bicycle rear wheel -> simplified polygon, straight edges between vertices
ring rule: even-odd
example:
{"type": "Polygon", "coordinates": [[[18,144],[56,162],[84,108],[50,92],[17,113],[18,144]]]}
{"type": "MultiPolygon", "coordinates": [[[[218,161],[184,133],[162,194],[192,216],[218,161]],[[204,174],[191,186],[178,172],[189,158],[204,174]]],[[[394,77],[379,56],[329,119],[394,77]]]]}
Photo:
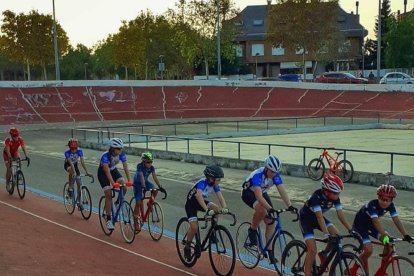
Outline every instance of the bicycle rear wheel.
{"type": "Polygon", "coordinates": [[[294,237],[290,232],[282,230],[273,240],[271,249],[272,248],[275,259],[280,260],[281,260],[282,255],[284,250],[286,246],[290,241],[294,240],[294,237]]]}
{"type": "Polygon", "coordinates": [[[105,202],[105,196],[103,196],[100,198],[99,205],[99,219],[101,227],[105,235],[109,235],[108,236],[112,234],[113,230],[109,230],[106,226],[106,219],[105,202]]]}
{"type": "Polygon", "coordinates": [[[341,178],[343,182],[347,182],[351,180],[353,176],[354,172],[353,166],[351,162],[347,160],[342,160],[338,162],[335,169],[335,174],[341,178]]]}
{"type": "Polygon", "coordinates": [[[389,276],[395,276],[412,275],[412,274],[414,270],[414,263],[409,259],[403,256],[396,256],[392,258],[392,259],[387,265],[386,269],[385,269],[389,276]]]}
{"type": "Polygon", "coordinates": [[[26,187],[25,178],[23,172],[20,170],[18,170],[16,174],[16,180],[17,190],[20,198],[23,199],[25,197],[26,187]]]}
{"type": "Polygon", "coordinates": [[[297,240],[293,240],[287,244],[282,254],[281,262],[283,275],[304,275],[304,263],[306,255],[307,248],[304,242],[297,240]]]}
{"type": "Polygon", "coordinates": [[[238,228],[236,235],[236,249],[238,257],[243,265],[247,268],[251,269],[255,268],[258,264],[260,260],[259,248],[255,245],[251,246],[250,241],[248,234],[248,230],[251,225],[249,222],[243,222],[238,228]]]}
{"type": "Polygon", "coordinates": [[[182,217],[177,224],[175,236],[177,253],[181,261],[186,267],[190,267],[194,266],[197,261],[197,256],[195,250],[196,245],[194,241],[196,238],[193,239],[193,241],[190,246],[191,252],[190,258],[187,259],[184,254],[184,248],[186,244],[187,237],[187,233],[190,227],[187,217],[182,217]]]}
{"type": "Polygon", "coordinates": [[[14,184],[15,180],[13,176],[14,174],[14,173],[13,171],[10,177],[9,184],[7,185],[6,183],[6,191],[11,195],[13,194],[14,190],[15,182],[14,184]]]}
{"type": "Polygon", "coordinates": [[[78,204],[79,204],[79,208],[81,212],[82,217],[86,220],[87,220],[90,218],[92,211],[92,201],[90,193],[87,187],[86,186],[82,186],[81,189],[81,195],[78,204]]]}
{"type": "Polygon", "coordinates": [[[325,164],[324,164],[322,159],[318,158],[313,158],[309,163],[307,168],[308,174],[311,179],[316,181],[322,179],[323,175],[325,171],[325,164]]]}
{"type": "Polygon", "coordinates": [[[148,216],[148,230],[152,239],[156,241],[160,240],[163,234],[164,226],[164,220],[163,211],[159,203],[157,202],[153,202],[150,212],[148,216]]]}
{"type": "Polygon", "coordinates": [[[362,263],[362,262],[357,255],[351,252],[342,252],[342,255],[340,259],[336,258],[334,260],[330,268],[329,273],[330,276],[342,276],[349,275],[368,276],[368,274],[365,269],[362,263]]]}
{"type": "Polygon", "coordinates": [[[232,275],[235,267],[236,256],[234,242],[228,229],[221,225],[216,225],[216,226],[210,236],[209,249],[209,256],[210,262],[215,273],[217,275],[223,276],[228,275],[232,275]],[[215,237],[215,242],[213,243],[211,239],[213,237],[215,237]]]}
{"type": "Polygon", "coordinates": [[[125,241],[130,244],[134,241],[135,237],[135,230],[133,216],[133,211],[130,205],[127,201],[124,200],[124,201],[121,208],[119,216],[119,221],[122,235],[125,241]]]}
{"type": "Polygon", "coordinates": [[[69,184],[70,183],[66,182],[63,189],[63,198],[64,206],[68,214],[73,214],[73,213],[75,209],[75,198],[73,190],[71,194],[70,195],[68,190],[69,188],[69,184]]]}

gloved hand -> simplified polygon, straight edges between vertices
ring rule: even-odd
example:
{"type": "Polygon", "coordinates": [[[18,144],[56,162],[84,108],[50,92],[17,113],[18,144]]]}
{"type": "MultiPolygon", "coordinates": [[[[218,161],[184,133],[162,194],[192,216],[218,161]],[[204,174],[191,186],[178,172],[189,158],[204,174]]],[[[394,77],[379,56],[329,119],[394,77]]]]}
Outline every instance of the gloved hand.
{"type": "Polygon", "coordinates": [[[295,207],[291,205],[292,206],[289,206],[287,210],[292,212],[293,213],[297,213],[298,211],[299,210],[295,207]]]}
{"type": "Polygon", "coordinates": [[[412,242],[414,239],[414,238],[407,234],[407,235],[404,236],[403,240],[408,242],[412,242]]]}
{"type": "Polygon", "coordinates": [[[166,192],[166,191],[161,185],[159,188],[159,191],[165,194],[166,192]]]}
{"type": "Polygon", "coordinates": [[[276,210],[272,208],[267,211],[267,212],[269,216],[274,216],[276,214],[276,210]]]}
{"type": "Polygon", "coordinates": [[[209,216],[213,216],[215,213],[216,212],[212,209],[207,209],[206,214],[204,215],[209,216]]]}
{"type": "Polygon", "coordinates": [[[229,213],[229,209],[227,208],[222,208],[221,211],[222,214],[228,214],[229,213]]]}
{"type": "Polygon", "coordinates": [[[387,235],[384,236],[382,241],[384,245],[388,245],[390,242],[390,237],[387,235]]]}
{"type": "Polygon", "coordinates": [[[350,231],[349,229],[349,234],[351,235],[361,243],[363,242],[362,236],[357,232],[355,230],[351,229],[350,231]]]}

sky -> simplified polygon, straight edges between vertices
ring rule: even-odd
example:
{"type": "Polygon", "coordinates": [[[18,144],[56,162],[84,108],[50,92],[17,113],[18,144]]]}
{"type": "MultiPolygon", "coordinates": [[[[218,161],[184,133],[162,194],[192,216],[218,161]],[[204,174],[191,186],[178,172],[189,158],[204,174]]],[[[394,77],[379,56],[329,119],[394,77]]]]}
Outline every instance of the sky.
{"type": "MultiPolygon", "coordinates": [[[[119,0],[115,1],[111,0],[54,0],[55,4],[55,11],[56,19],[66,32],[72,45],[74,46],[80,43],[88,47],[95,45],[98,41],[103,40],[110,34],[116,33],[124,20],[128,21],[134,19],[143,10],[149,10],[158,15],[163,13],[169,8],[175,9],[175,4],[179,0],[119,0]]],[[[2,15],[3,11],[9,10],[15,13],[23,13],[27,14],[32,10],[36,10],[42,14],[53,14],[53,0],[0,0],[0,23],[2,23],[3,16],[2,15]]],[[[369,31],[368,37],[375,38],[374,26],[378,10],[378,0],[359,0],[359,11],[361,24],[369,31]]],[[[260,5],[267,4],[267,0],[233,0],[236,6],[241,10],[249,5],[260,5]]],[[[346,12],[356,11],[355,0],[339,0],[340,5],[346,12]]],[[[396,12],[404,9],[404,0],[391,0],[391,11],[396,12]]],[[[407,11],[414,9],[414,0],[407,0],[407,11]]],[[[276,4],[276,0],[271,1],[276,4]]]]}

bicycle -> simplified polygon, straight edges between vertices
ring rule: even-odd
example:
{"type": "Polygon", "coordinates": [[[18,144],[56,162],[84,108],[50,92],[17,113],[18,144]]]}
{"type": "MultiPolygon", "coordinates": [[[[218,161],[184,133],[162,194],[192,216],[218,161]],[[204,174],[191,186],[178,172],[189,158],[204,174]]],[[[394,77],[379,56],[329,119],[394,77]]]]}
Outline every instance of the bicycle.
{"type": "MultiPolygon", "coordinates": [[[[167,192],[163,189],[149,189],[150,195],[145,197],[146,191],[143,191],[144,196],[142,200],[142,203],[140,207],[140,215],[137,225],[135,222],[135,231],[137,235],[140,232],[144,223],[147,223],[149,233],[152,239],[156,241],[160,240],[163,234],[164,226],[164,220],[163,211],[160,204],[155,201],[155,195],[159,191],[164,194],[163,200],[167,199],[167,192]],[[147,201],[147,206],[146,211],[144,211],[144,201],[147,201]]],[[[132,197],[130,201],[131,210],[135,210],[135,197],[132,197]]]]}
{"type": "MultiPolygon", "coordinates": [[[[352,163],[348,160],[344,159],[338,161],[339,156],[340,156],[344,153],[335,151],[336,157],[330,155],[327,148],[323,148],[321,155],[317,158],[312,159],[308,164],[307,169],[309,177],[313,180],[321,180],[324,174],[326,169],[326,165],[324,163],[324,158],[329,166],[329,171],[334,174],[340,177],[343,182],[347,182],[351,180],[354,173],[354,169],[352,163]]],[[[335,148],[329,148],[330,150],[335,148]]]]}
{"type": "Polygon", "coordinates": [[[82,178],[86,176],[90,177],[91,181],[90,183],[94,183],[94,177],[91,175],[79,175],[80,179],[80,188],[78,191],[76,180],[76,176],[72,176],[72,191],[69,191],[69,182],[66,182],[63,189],[63,200],[64,206],[68,214],[72,215],[74,212],[76,205],[80,211],[82,216],[85,220],[89,219],[92,213],[92,201],[90,193],[88,188],[83,185],[82,178]]]}
{"type": "MultiPolygon", "coordinates": [[[[133,217],[133,211],[130,205],[124,198],[123,187],[132,187],[132,182],[127,182],[126,184],[122,184],[115,182],[112,189],[113,198],[118,194],[117,200],[118,204],[112,202],[111,207],[111,220],[115,227],[116,222],[119,222],[122,235],[125,241],[130,244],[134,241],[135,237],[135,229],[133,217]]],[[[105,208],[105,196],[101,196],[99,203],[99,218],[101,227],[105,235],[110,236],[114,230],[108,229],[106,226],[106,217],[107,219],[105,208]]]]}
{"type": "MultiPolygon", "coordinates": [[[[251,222],[243,222],[239,227],[236,234],[236,247],[238,256],[241,262],[246,268],[253,269],[258,265],[259,261],[266,257],[269,259],[269,264],[271,262],[266,249],[271,245],[272,253],[280,252],[280,257],[288,241],[294,240],[294,236],[289,232],[282,229],[280,214],[284,212],[290,211],[286,209],[281,209],[276,211],[275,209],[274,216],[265,216],[272,221],[268,224],[275,224],[275,230],[270,240],[265,244],[262,238],[262,234],[259,226],[257,230],[258,234],[258,245],[251,245],[247,230],[251,227],[251,222]]],[[[276,262],[273,264],[276,271],[281,274],[276,262]]],[[[295,222],[299,220],[298,212],[295,212],[297,218],[291,221],[295,222]]]]}
{"type": "MultiPolygon", "coordinates": [[[[360,237],[356,238],[355,236],[350,234],[351,235],[344,235],[332,236],[329,240],[317,238],[315,238],[316,241],[325,243],[329,242],[333,247],[328,253],[326,260],[323,264],[317,265],[315,260],[313,264],[312,275],[317,276],[321,276],[329,269],[329,275],[332,276],[357,275],[366,276],[368,275],[361,260],[359,258],[355,253],[343,250],[341,239],[346,238],[354,238],[358,240],[359,246],[358,250],[362,250],[363,245],[360,237]]],[[[283,275],[304,275],[304,264],[307,248],[304,242],[297,240],[293,240],[287,244],[282,256],[282,266],[285,270],[283,275]]]]}
{"type": "Polygon", "coordinates": [[[26,157],[25,159],[20,159],[20,157],[11,160],[11,169],[12,173],[10,177],[9,184],[6,185],[6,190],[11,196],[14,192],[15,187],[17,188],[18,194],[21,200],[25,197],[26,189],[26,184],[24,175],[22,169],[21,162],[27,162],[27,167],[29,167],[30,163],[30,159],[26,157]]]}
{"type": "MultiPolygon", "coordinates": [[[[200,228],[199,227],[195,236],[195,243],[193,239],[190,247],[191,249],[191,258],[186,259],[184,253],[184,248],[187,242],[187,235],[190,225],[187,217],[182,217],[179,221],[177,225],[175,237],[177,253],[181,261],[186,267],[193,267],[197,261],[201,257],[201,253],[208,250],[211,265],[216,275],[230,275],[234,272],[236,258],[234,242],[229,231],[225,226],[218,224],[216,217],[224,213],[218,212],[211,216],[207,215],[201,218],[198,218],[198,221],[204,221],[205,225],[201,227],[201,229],[206,229],[205,237],[201,241],[200,228]],[[210,227],[207,229],[207,228],[210,221],[210,227]]],[[[236,216],[232,213],[227,213],[224,215],[229,215],[233,217],[233,222],[229,225],[234,226],[236,223],[236,216]]]]}

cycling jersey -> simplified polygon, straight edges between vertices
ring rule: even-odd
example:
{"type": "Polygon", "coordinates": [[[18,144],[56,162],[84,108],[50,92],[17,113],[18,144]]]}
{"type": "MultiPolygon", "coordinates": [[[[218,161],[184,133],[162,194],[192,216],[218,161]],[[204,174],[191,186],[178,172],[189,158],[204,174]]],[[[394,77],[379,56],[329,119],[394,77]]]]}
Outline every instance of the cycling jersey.
{"type": "Polygon", "coordinates": [[[185,207],[186,212],[189,222],[196,221],[197,221],[197,211],[205,211],[198,202],[196,198],[196,194],[197,190],[201,190],[203,195],[204,201],[207,207],[209,207],[210,203],[207,199],[208,199],[209,193],[215,192],[216,193],[221,191],[219,185],[214,186],[210,186],[206,178],[202,178],[192,187],[187,195],[185,207]]]}
{"type": "Polygon", "coordinates": [[[64,155],[66,160],[70,160],[73,164],[76,164],[79,160],[82,156],[83,158],[83,153],[82,149],[78,148],[75,152],[73,152],[69,149],[64,152],[64,155]]]}
{"type": "Polygon", "coordinates": [[[111,156],[109,152],[108,151],[104,153],[103,153],[100,160],[100,165],[102,168],[102,165],[107,164],[110,170],[114,170],[115,169],[117,164],[121,161],[122,163],[127,162],[127,159],[125,153],[123,152],[116,156],[111,156]]]}
{"type": "Polygon", "coordinates": [[[11,139],[13,138],[7,137],[4,143],[5,147],[3,152],[6,157],[7,157],[6,151],[6,147],[8,146],[10,150],[11,157],[13,158],[17,158],[19,156],[18,153],[18,148],[25,145],[23,138],[19,137],[15,140],[11,139]]]}
{"type": "Polygon", "coordinates": [[[267,178],[265,172],[265,167],[261,167],[252,172],[247,178],[243,184],[243,190],[247,190],[248,189],[253,190],[254,187],[260,187],[262,191],[262,193],[266,193],[273,185],[277,186],[284,183],[283,182],[281,176],[278,172],[277,172],[273,178],[267,178]]]}
{"type": "Polygon", "coordinates": [[[138,201],[142,200],[143,194],[143,193],[140,174],[142,172],[144,177],[145,185],[145,190],[149,190],[155,187],[154,186],[149,180],[148,182],[148,177],[153,173],[155,172],[155,168],[151,165],[148,169],[142,161],[141,163],[137,164],[136,175],[135,173],[134,180],[134,188],[133,186],[135,200],[138,201]]]}

